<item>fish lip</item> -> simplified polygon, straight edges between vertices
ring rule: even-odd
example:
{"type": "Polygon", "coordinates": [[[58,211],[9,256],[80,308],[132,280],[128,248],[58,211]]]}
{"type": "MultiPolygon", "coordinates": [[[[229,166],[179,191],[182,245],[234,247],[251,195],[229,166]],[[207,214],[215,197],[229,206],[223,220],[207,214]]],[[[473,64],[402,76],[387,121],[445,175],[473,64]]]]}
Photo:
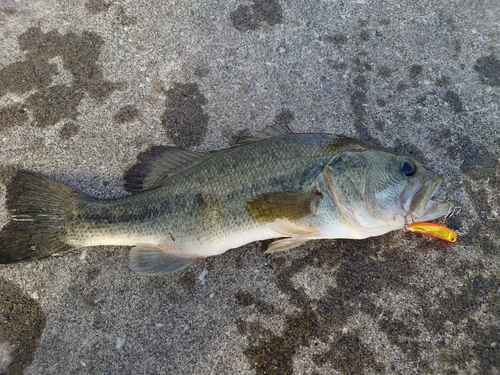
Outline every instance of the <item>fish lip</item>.
{"type": "Polygon", "coordinates": [[[456,203],[452,202],[442,202],[431,200],[432,196],[437,192],[445,179],[440,175],[435,175],[432,179],[416,184],[409,188],[410,189],[402,194],[402,204],[407,216],[414,222],[418,222],[422,221],[431,220],[444,216],[456,206],[456,203]]]}
{"type": "Polygon", "coordinates": [[[434,220],[450,214],[459,204],[455,201],[439,201],[429,200],[425,208],[425,212],[422,216],[413,219],[413,222],[421,222],[434,220]]]}

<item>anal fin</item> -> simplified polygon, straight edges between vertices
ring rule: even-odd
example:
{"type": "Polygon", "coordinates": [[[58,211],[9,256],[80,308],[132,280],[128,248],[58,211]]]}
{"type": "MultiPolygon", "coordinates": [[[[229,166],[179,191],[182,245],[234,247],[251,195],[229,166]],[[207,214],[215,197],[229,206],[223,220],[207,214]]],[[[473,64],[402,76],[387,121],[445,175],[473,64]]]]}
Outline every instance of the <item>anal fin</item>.
{"type": "Polygon", "coordinates": [[[160,247],[149,244],[138,244],[132,248],[129,254],[129,265],[130,269],[138,274],[148,276],[158,276],[178,271],[183,269],[193,263],[198,258],[186,257],[181,257],[169,254],[162,250],[160,247]]]}
{"type": "Polygon", "coordinates": [[[300,246],[310,240],[312,239],[310,238],[287,238],[285,239],[279,240],[272,242],[268,248],[265,252],[266,254],[270,254],[278,252],[280,252],[288,250],[293,249],[300,246]]]}

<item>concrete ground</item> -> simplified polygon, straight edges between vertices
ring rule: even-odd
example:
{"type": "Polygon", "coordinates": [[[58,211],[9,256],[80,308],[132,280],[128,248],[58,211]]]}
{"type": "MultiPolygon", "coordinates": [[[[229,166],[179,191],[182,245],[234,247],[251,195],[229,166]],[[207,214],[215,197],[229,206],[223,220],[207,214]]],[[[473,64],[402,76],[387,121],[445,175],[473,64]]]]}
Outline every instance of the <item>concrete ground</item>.
{"type": "Polygon", "coordinates": [[[121,180],[139,153],[155,145],[177,145],[202,152],[231,146],[237,139],[274,123],[288,124],[295,132],[329,132],[351,136],[407,154],[446,177],[439,197],[459,201],[462,209],[445,223],[461,234],[456,245],[399,231],[367,240],[314,241],[298,249],[273,255],[263,253],[269,242],[251,244],[205,260],[175,274],[161,277],[141,277],[128,270],[128,248],[110,247],[93,248],[35,262],[0,267],[0,374],[61,374],[500,374],[499,192],[500,188],[500,3],[496,1],[292,0],[216,1],[0,0],[0,225],[6,224],[5,185],[18,168],[37,171],[102,199],[125,195],[121,180]]]}

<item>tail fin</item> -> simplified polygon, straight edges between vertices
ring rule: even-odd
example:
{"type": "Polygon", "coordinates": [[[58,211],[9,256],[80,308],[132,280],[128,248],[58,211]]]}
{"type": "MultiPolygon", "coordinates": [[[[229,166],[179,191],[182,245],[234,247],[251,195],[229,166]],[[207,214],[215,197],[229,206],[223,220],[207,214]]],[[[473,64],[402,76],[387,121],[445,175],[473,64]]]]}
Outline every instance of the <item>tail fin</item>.
{"type": "Polygon", "coordinates": [[[0,233],[0,263],[5,264],[37,259],[72,249],[72,246],[65,242],[65,222],[79,201],[85,199],[85,195],[67,186],[36,173],[25,171],[19,171],[12,179],[7,188],[6,205],[11,214],[12,221],[5,225],[0,233]]]}

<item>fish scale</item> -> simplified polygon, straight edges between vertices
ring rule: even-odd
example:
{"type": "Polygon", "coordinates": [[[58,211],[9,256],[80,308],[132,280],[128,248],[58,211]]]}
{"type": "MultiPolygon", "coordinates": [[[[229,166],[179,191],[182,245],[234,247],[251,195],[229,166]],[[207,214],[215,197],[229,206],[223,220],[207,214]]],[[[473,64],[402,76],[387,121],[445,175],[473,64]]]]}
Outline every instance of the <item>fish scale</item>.
{"type": "Polygon", "coordinates": [[[226,231],[231,232],[264,226],[251,218],[245,208],[245,202],[249,199],[264,193],[279,191],[308,191],[313,180],[332,156],[328,151],[329,142],[337,140],[336,136],[330,135],[321,137],[316,134],[302,134],[265,140],[245,146],[224,150],[209,154],[206,161],[186,170],[184,174],[167,179],[161,187],[155,190],[107,202],[98,201],[84,202],[78,209],[76,218],[68,222],[68,243],[78,247],[97,245],[103,238],[118,237],[115,244],[134,246],[142,236],[148,237],[155,236],[160,240],[169,237],[166,233],[187,233],[198,238],[204,238],[205,244],[212,240],[211,236],[224,236],[226,231]],[[120,219],[124,212],[129,219],[125,221],[120,219]],[[244,148],[249,149],[243,153],[239,151],[244,148]],[[270,169],[268,163],[272,163],[274,167],[270,169]]]}

